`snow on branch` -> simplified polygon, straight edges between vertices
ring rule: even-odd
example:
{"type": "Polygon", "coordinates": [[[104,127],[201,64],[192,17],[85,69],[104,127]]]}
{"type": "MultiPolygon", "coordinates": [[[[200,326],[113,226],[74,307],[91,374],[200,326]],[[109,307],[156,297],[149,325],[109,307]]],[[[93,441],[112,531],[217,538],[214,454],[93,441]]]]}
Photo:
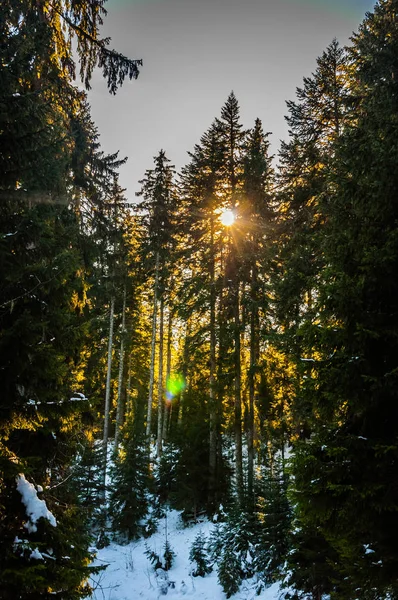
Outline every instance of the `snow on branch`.
{"type": "Polygon", "coordinates": [[[45,501],[38,498],[36,488],[29,482],[28,482],[23,474],[19,474],[16,479],[17,487],[17,491],[22,495],[22,502],[26,509],[26,514],[29,520],[24,526],[31,533],[37,531],[36,523],[41,518],[47,519],[54,528],[58,525],[54,516],[48,508],[45,501]]]}
{"type": "Polygon", "coordinates": [[[82,393],[78,393],[74,392],[75,395],[66,400],[52,401],[46,402],[42,402],[38,400],[31,399],[30,398],[26,405],[37,406],[42,404],[49,405],[60,405],[66,402],[79,402],[88,401],[88,397],[87,397],[82,393]]]}

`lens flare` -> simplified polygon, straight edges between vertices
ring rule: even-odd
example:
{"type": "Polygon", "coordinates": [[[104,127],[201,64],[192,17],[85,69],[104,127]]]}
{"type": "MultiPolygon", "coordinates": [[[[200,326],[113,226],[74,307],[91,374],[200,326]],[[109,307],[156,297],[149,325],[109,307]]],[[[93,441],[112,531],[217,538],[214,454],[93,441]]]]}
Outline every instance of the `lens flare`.
{"type": "Polygon", "coordinates": [[[171,374],[168,378],[166,384],[166,399],[171,400],[177,395],[185,389],[186,385],[183,375],[175,373],[177,374],[171,374]]]}

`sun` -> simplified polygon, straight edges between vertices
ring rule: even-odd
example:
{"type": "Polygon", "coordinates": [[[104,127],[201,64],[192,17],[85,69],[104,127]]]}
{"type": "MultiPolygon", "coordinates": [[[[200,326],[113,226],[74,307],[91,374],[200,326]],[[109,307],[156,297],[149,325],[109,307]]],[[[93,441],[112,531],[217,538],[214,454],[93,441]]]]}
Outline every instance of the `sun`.
{"type": "Polygon", "coordinates": [[[233,211],[230,209],[224,209],[220,215],[220,219],[221,223],[225,226],[230,226],[234,223],[235,219],[235,215],[233,211]]]}

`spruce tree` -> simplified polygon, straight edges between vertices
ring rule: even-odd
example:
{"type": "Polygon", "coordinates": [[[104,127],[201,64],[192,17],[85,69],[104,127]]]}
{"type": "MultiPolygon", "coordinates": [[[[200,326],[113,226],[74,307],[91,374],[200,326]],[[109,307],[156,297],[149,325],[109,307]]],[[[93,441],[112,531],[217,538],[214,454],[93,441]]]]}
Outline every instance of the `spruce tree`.
{"type": "Polygon", "coordinates": [[[101,3],[85,2],[68,7],[61,3],[17,3],[10,0],[2,3],[0,9],[0,102],[2,107],[0,119],[0,264],[1,276],[0,299],[0,351],[3,389],[0,422],[0,490],[1,520],[0,597],[5,598],[51,598],[55,593],[74,600],[90,593],[88,578],[93,569],[86,566],[90,560],[87,518],[76,490],[73,467],[75,456],[85,436],[84,429],[90,409],[83,385],[88,331],[88,283],[93,270],[95,246],[89,232],[94,206],[98,211],[115,181],[113,174],[118,163],[117,154],[107,158],[99,151],[97,135],[90,121],[85,94],[71,85],[75,68],[71,40],[77,39],[77,55],[86,88],[96,63],[102,67],[112,93],[125,77],[138,75],[138,64],[108,49],[98,30],[105,12],[101,3]],[[30,525],[17,484],[23,480],[28,486],[39,507],[47,506],[46,518],[30,525]]]}
{"type": "MultiPolygon", "coordinates": [[[[1,587],[6,598],[17,594],[18,578],[8,578],[8,569],[24,574],[25,557],[13,552],[13,540],[17,537],[22,538],[22,505],[16,496],[16,477],[24,473],[27,479],[44,489],[53,488],[54,516],[60,522],[54,534],[48,538],[60,554],[39,564],[39,571],[50,569],[46,586],[40,578],[31,582],[23,591],[24,596],[53,589],[65,589],[65,597],[77,598],[84,595],[81,581],[88,572],[80,571],[80,580],[76,575],[88,557],[83,526],[81,539],[77,542],[73,522],[76,517],[78,499],[69,493],[63,482],[68,480],[80,428],[79,422],[81,413],[87,409],[87,399],[76,384],[75,373],[79,372],[80,360],[79,355],[84,343],[85,321],[83,312],[85,305],[85,287],[82,273],[81,240],[74,215],[65,208],[46,205],[39,205],[30,210],[26,208],[13,216],[14,223],[10,222],[8,207],[3,207],[2,286],[1,300],[3,308],[0,324],[2,333],[0,348],[1,360],[4,367],[2,379],[4,392],[1,420],[1,456],[2,466],[1,493],[4,518],[1,523],[2,557],[1,571],[4,577],[1,587]],[[68,545],[75,546],[76,551],[68,564],[63,565],[62,558],[68,545]],[[4,236],[10,226],[15,226],[15,236],[4,236]],[[61,513],[59,506],[65,507],[61,513]]],[[[33,536],[30,545],[35,542],[42,547],[47,544],[45,531],[41,527],[33,536]]]]}
{"type": "Polygon", "coordinates": [[[194,152],[190,153],[190,162],[181,172],[181,189],[184,209],[183,222],[186,233],[184,237],[185,256],[191,266],[191,276],[185,281],[182,291],[182,301],[195,313],[205,311],[208,315],[206,330],[194,335],[197,341],[204,335],[208,336],[208,365],[202,365],[208,368],[209,425],[209,491],[208,506],[214,508],[217,502],[217,479],[221,461],[220,442],[221,407],[217,399],[218,386],[216,368],[217,337],[216,333],[217,289],[217,281],[219,277],[219,270],[217,266],[220,250],[220,235],[217,218],[219,183],[225,153],[220,127],[214,122],[195,147],[194,152]]]}
{"type": "Polygon", "coordinates": [[[134,421],[128,424],[122,442],[122,451],[116,456],[115,463],[112,473],[112,489],[110,495],[110,514],[113,530],[119,534],[120,538],[130,540],[138,538],[142,531],[142,524],[148,510],[148,504],[151,482],[143,426],[139,413],[135,415],[134,421]]]}
{"type": "Polygon", "coordinates": [[[280,580],[285,561],[290,554],[291,548],[290,534],[291,530],[291,515],[292,511],[288,497],[288,478],[285,472],[285,466],[280,455],[272,456],[272,461],[268,459],[261,469],[261,474],[256,482],[257,502],[256,511],[258,536],[254,554],[254,568],[263,584],[280,580]]]}
{"type": "Polygon", "coordinates": [[[240,562],[233,549],[226,547],[223,550],[218,567],[218,579],[227,598],[229,598],[240,590],[241,579],[240,562]]]}
{"type": "Polygon", "coordinates": [[[111,93],[115,93],[126,78],[137,78],[142,60],[132,60],[109,48],[110,38],[100,38],[100,29],[107,12],[104,7],[105,1],[97,2],[89,0],[66,7],[60,0],[53,2],[43,2],[38,5],[33,6],[28,2],[17,3],[12,0],[7,0],[3,5],[4,23],[10,36],[29,36],[29,42],[36,48],[30,70],[34,73],[36,89],[41,87],[42,83],[55,77],[68,81],[74,80],[76,74],[77,60],[81,80],[88,90],[94,68],[99,66],[111,93]],[[72,40],[76,43],[75,55],[72,50],[72,40]]]}
{"type": "Polygon", "coordinates": [[[260,314],[268,312],[266,282],[270,275],[266,272],[270,265],[269,258],[273,217],[273,171],[269,154],[268,134],[264,134],[261,121],[256,119],[255,125],[249,133],[244,147],[243,168],[243,182],[241,206],[240,210],[246,230],[245,241],[242,260],[243,268],[242,278],[244,283],[242,302],[245,311],[248,324],[249,348],[249,363],[247,377],[248,396],[247,439],[248,462],[247,469],[247,501],[249,505],[253,505],[254,499],[254,441],[255,419],[255,398],[258,393],[259,374],[260,366],[260,314]]]}
{"type": "Polygon", "coordinates": [[[321,235],[313,238],[313,252],[321,261],[322,268],[317,278],[315,295],[301,332],[308,353],[302,356],[303,390],[295,405],[299,414],[311,424],[311,439],[297,445],[294,462],[296,513],[302,525],[298,551],[306,561],[316,536],[322,550],[321,593],[326,592],[337,598],[396,596],[397,590],[393,532],[397,524],[396,499],[392,473],[397,451],[395,422],[396,392],[395,378],[396,334],[396,276],[397,265],[396,222],[395,130],[396,94],[396,2],[382,2],[365,19],[349,50],[351,78],[349,82],[350,97],[354,110],[334,143],[330,165],[322,186],[314,196],[318,212],[321,235]]]}
{"type": "MultiPolygon", "coordinates": [[[[230,317],[228,313],[222,317],[230,321],[232,330],[233,350],[233,369],[234,425],[236,490],[238,501],[242,506],[244,495],[242,453],[242,377],[241,354],[241,321],[240,302],[241,274],[241,253],[239,235],[232,236],[227,253],[225,270],[228,283],[228,289],[225,304],[230,307],[230,317]]],[[[239,214],[240,203],[239,198],[242,185],[242,148],[246,133],[242,129],[240,121],[239,106],[235,95],[232,91],[222,109],[219,123],[225,147],[225,160],[222,173],[223,199],[224,205],[239,214]]],[[[239,218],[235,227],[239,228],[239,218]]]]}
{"type": "Polygon", "coordinates": [[[392,165],[396,159],[396,104],[397,28],[395,18],[397,6],[395,2],[382,2],[366,18],[354,38],[350,52],[355,68],[355,80],[352,84],[357,119],[342,137],[336,158],[336,173],[331,182],[328,200],[324,209],[329,221],[323,248],[329,266],[322,300],[327,314],[332,315],[336,323],[333,332],[324,341],[327,351],[334,354],[332,372],[320,371],[318,376],[323,394],[332,405],[336,416],[331,428],[319,433],[319,438],[314,439],[313,452],[329,475],[326,483],[336,504],[330,514],[321,516],[321,528],[339,553],[341,576],[344,583],[344,597],[349,597],[355,588],[365,597],[371,597],[370,588],[380,595],[389,593],[396,594],[396,562],[392,532],[397,520],[395,487],[393,482],[392,467],[397,455],[395,418],[396,404],[396,342],[397,324],[396,277],[398,250],[397,243],[396,176],[392,165]],[[374,550],[370,562],[366,548],[374,550]]]}
{"type": "MultiPolygon", "coordinates": [[[[311,77],[304,78],[303,88],[297,88],[297,102],[287,102],[289,114],[286,118],[289,126],[290,140],[281,146],[279,171],[279,214],[278,225],[274,235],[278,241],[278,256],[275,267],[275,283],[277,295],[277,312],[285,330],[284,344],[303,375],[307,365],[300,358],[312,358],[312,335],[317,336],[317,328],[312,326],[318,315],[318,305],[317,300],[325,262],[322,253],[318,251],[318,245],[322,240],[325,217],[321,208],[321,201],[326,190],[328,178],[332,171],[332,159],[338,139],[352,115],[348,81],[348,61],[346,53],[335,39],[317,61],[317,68],[311,77]]],[[[299,418],[303,423],[304,410],[310,411],[309,407],[303,408],[299,418]]]]}
{"type": "Polygon", "coordinates": [[[196,563],[196,568],[192,572],[193,576],[196,577],[198,576],[203,577],[207,574],[209,574],[212,570],[206,550],[206,538],[203,532],[199,532],[195,538],[190,549],[189,556],[189,560],[194,563],[196,563]]]}
{"type": "MultiPolygon", "coordinates": [[[[142,213],[143,227],[143,236],[141,250],[142,255],[150,271],[154,272],[153,308],[151,352],[151,363],[149,377],[149,386],[146,429],[148,444],[150,441],[152,425],[153,396],[155,373],[155,346],[157,334],[157,324],[158,300],[160,305],[160,322],[162,329],[162,347],[163,349],[163,340],[164,298],[170,284],[171,261],[173,256],[174,236],[174,214],[176,210],[177,195],[174,180],[174,166],[167,164],[170,162],[162,149],[158,155],[154,157],[155,167],[146,171],[144,179],[139,182],[142,187],[136,196],[142,196],[143,200],[137,205],[137,210],[142,213]]],[[[161,449],[162,417],[164,410],[163,387],[163,367],[158,375],[158,433],[160,437],[158,444],[159,455],[161,449]]]]}

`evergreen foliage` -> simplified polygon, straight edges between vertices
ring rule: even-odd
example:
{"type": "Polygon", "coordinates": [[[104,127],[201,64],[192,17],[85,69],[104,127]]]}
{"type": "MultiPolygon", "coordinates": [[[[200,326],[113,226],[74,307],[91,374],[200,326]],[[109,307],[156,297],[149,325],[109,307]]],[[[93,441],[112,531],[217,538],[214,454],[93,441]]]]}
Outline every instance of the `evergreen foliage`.
{"type": "Polygon", "coordinates": [[[173,564],[175,557],[176,556],[174,551],[173,551],[169,541],[167,539],[164,546],[163,562],[164,570],[168,572],[171,568],[173,564]]]}
{"type": "Polygon", "coordinates": [[[90,89],[90,81],[95,67],[100,67],[110,92],[115,93],[126,77],[137,78],[142,61],[129,59],[123,55],[108,48],[110,38],[100,38],[100,28],[107,13],[104,0],[96,3],[92,0],[66,5],[59,0],[54,3],[44,2],[34,7],[28,2],[17,3],[12,0],[8,0],[2,4],[5,34],[12,40],[21,38],[29,49],[35,49],[29,71],[34,74],[37,86],[40,86],[40,81],[53,81],[56,77],[64,81],[74,80],[76,73],[76,54],[80,70],[80,77],[86,88],[90,89]],[[72,53],[72,41],[76,42],[76,53],[72,53]]]}
{"type": "MultiPolygon", "coordinates": [[[[96,491],[92,489],[78,490],[78,482],[84,463],[76,459],[93,429],[93,414],[84,385],[87,350],[89,343],[90,280],[98,254],[93,225],[93,212],[100,211],[116,184],[118,166],[122,163],[115,154],[107,157],[99,149],[98,134],[90,118],[85,94],[72,86],[76,56],[87,88],[95,65],[102,66],[111,93],[115,91],[125,77],[138,75],[138,64],[107,48],[107,41],[99,38],[99,28],[106,13],[101,3],[87,1],[73,4],[43,2],[36,4],[6,0],[0,7],[0,270],[0,359],[2,367],[2,392],[0,412],[0,591],[0,598],[51,598],[55,594],[73,600],[90,595],[89,575],[97,570],[88,566],[92,557],[88,550],[90,542],[88,518],[96,491]],[[43,496],[56,522],[56,527],[41,518],[34,527],[26,528],[27,519],[15,481],[23,475],[43,496]],[[72,38],[78,42],[72,55],[72,38]]],[[[86,468],[91,470],[94,462],[90,459],[86,468]]]]}
{"type": "Polygon", "coordinates": [[[223,550],[218,566],[218,579],[227,598],[229,598],[234,594],[238,592],[241,584],[241,568],[240,561],[233,549],[227,546],[223,550]]]}
{"type": "Polygon", "coordinates": [[[120,535],[122,539],[133,540],[143,533],[144,519],[148,511],[148,499],[151,482],[144,435],[138,426],[142,423],[138,420],[127,426],[121,450],[114,460],[114,466],[111,473],[112,483],[109,500],[110,506],[110,516],[112,523],[112,529],[120,535]]]}
{"type": "Polygon", "coordinates": [[[148,547],[147,546],[145,553],[152,565],[155,571],[162,568],[162,562],[158,554],[154,551],[148,547]]]}
{"type": "MultiPolygon", "coordinates": [[[[161,149],[141,181],[140,201],[130,214],[116,172],[125,159],[102,153],[85,94],[71,85],[77,67],[87,89],[95,66],[101,67],[111,94],[128,78],[136,78],[140,63],[111,50],[99,33],[106,11],[102,1],[28,3],[7,0],[0,5],[0,352],[1,374],[0,439],[0,600],[61,597],[74,600],[90,595],[90,540],[110,522],[120,540],[151,534],[166,504],[183,511],[187,519],[215,512],[221,501],[231,507],[208,542],[200,532],[190,550],[194,576],[206,576],[217,563],[219,581],[228,598],[239,590],[242,580],[256,576],[257,592],[283,576],[289,598],[378,600],[398,597],[396,537],[398,522],[397,462],[398,250],[397,222],[398,0],[380,0],[344,50],[334,39],[288,105],[289,140],[282,144],[277,175],[273,172],[268,136],[258,118],[247,132],[241,123],[237,98],[233,92],[191,153],[176,185],[174,168],[161,149]],[[16,487],[23,480],[45,513],[33,523],[16,487]],[[109,512],[104,507],[108,441],[116,437],[109,512]],[[157,457],[151,466],[152,413],[157,415],[157,457]],[[226,207],[235,211],[234,225],[222,225],[219,215],[226,207]],[[293,455],[286,469],[285,454],[288,444],[293,455]],[[173,377],[182,383],[178,389],[167,387],[173,377]]],[[[148,547],[146,554],[156,570],[169,571],[175,555],[166,536],[162,557],[148,547]]],[[[165,594],[170,583],[165,575],[159,589],[165,594]]]]}
{"type": "MultiPolygon", "coordinates": [[[[73,600],[84,597],[91,592],[87,582],[89,575],[101,570],[88,566],[92,556],[87,549],[89,542],[84,513],[76,502],[74,495],[70,495],[67,490],[60,488],[49,502],[49,494],[44,494],[44,499],[40,498],[51,511],[51,516],[43,516],[36,521],[34,514],[30,517],[22,502],[21,493],[17,491],[17,481],[22,475],[18,475],[11,484],[5,479],[6,486],[8,483],[7,497],[3,494],[4,510],[2,520],[2,546],[0,582],[1,586],[0,597],[5,600],[18,597],[30,599],[39,597],[50,598],[53,592],[61,589],[66,600],[73,600]]],[[[34,493],[34,486],[28,483],[31,487],[30,494],[34,493]]]]}
{"type": "Polygon", "coordinates": [[[181,430],[176,433],[176,443],[179,448],[179,458],[176,466],[175,485],[170,497],[173,505],[178,509],[182,509],[195,515],[206,508],[208,484],[208,455],[209,451],[208,440],[208,422],[206,412],[205,398],[197,390],[191,390],[184,396],[185,405],[182,426],[181,430]]]}
{"type": "Polygon", "coordinates": [[[80,444],[78,450],[75,460],[72,464],[73,477],[71,479],[71,485],[74,489],[80,504],[90,524],[90,531],[96,533],[105,527],[102,500],[103,502],[103,451],[101,442],[88,439],[83,439],[80,444]]]}
{"type": "Polygon", "coordinates": [[[178,485],[177,471],[181,453],[180,449],[174,442],[170,442],[165,445],[159,461],[156,477],[156,493],[161,503],[169,502],[172,497],[173,492],[177,491],[178,485]]]}
{"type": "Polygon", "coordinates": [[[210,563],[206,548],[206,538],[203,532],[199,532],[195,538],[190,549],[189,556],[190,561],[196,564],[196,566],[192,573],[194,577],[203,577],[208,574],[212,571],[212,566],[210,563]]]}
{"type": "Polygon", "coordinates": [[[262,469],[261,478],[256,482],[257,494],[257,541],[255,545],[254,570],[265,584],[280,580],[286,558],[290,550],[290,543],[292,510],[288,498],[288,477],[282,460],[275,455],[271,464],[262,469]]]}
{"type": "Polygon", "coordinates": [[[164,550],[162,559],[155,551],[147,547],[145,554],[153,566],[153,567],[156,572],[159,568],[167,572],[170,570],[173,564],[175,556],[175,552],[173,551],[169,541],[166,539],[164,546],[164,550]]]}
{"type": "MultiPolygon", "coordinates": [[[[319,558],[316,571],[311,579],[315,594],[328,593],[335,598],[376,598],[396,595],[395,556],[392,531],[396,524],[396,503],[392,471],[396,448],[395,412],[396,390],[394,382],[396,347],[396,279],[393,274],[397,267],[395,192],[396,183],[391,161],[395,160],[394,126],[395,120],[396,2],[380,2],[373,13],[367,15],[349,50],[348,107],[352,107],[334,143],[321,188],[313,192],[317,208],[317,219],[320,235],[309,234],[312,255],[322,260],[306,311],[301,309],[299,336],[301,348],[301,391],[294,406],[297,416],[304,417],[313,433],[308,441],[296,444],[293,463],[295,511],[299,523],[298,550],[293,555],[292,563],[299,557],[305,573],[316,552],[319,558]],[[368,549],[375,550],[370,559],[368,549]]],[[[292,578],[308,593],[308,579],[300,578],[300,569],[294,566],[292,578]]]]}

